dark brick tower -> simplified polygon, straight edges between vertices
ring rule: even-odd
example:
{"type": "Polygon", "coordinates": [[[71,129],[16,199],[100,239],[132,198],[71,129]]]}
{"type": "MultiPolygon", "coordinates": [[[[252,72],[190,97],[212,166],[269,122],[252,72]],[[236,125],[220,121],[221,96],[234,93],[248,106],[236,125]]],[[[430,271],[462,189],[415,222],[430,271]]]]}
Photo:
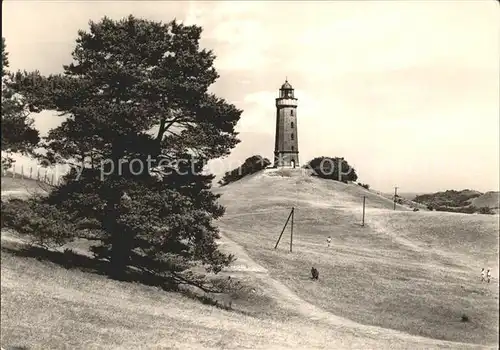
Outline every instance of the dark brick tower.
{"type": "Polygon", "coordinates": [[[276,127],[274,161],[274,167],[295,167],[299,166],[298,149],[297,124],[297,98],[294,97],[294,90],[290,83],[286,80],[279,90],[279,96],[276,100],[276,127]]]}

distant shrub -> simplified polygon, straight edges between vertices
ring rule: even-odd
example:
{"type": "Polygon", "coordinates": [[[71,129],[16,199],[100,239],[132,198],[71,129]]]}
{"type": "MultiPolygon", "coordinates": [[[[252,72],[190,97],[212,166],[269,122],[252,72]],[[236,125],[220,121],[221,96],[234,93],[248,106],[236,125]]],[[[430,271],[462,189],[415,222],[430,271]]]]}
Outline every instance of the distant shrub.
{"type": "Polygon", "coordinates": [[[491,208],[487,207],[481,207],[478,209],[478,213],[482,214],[486,214],[491,215],[495,213],[491,208]]]}
{"type": "Polygon", "coordinates": [[[427,205],[432,204],[436,206],[443,207],[464,207],[469,206],[470,200],[477,197],[481,195],[481,193],[475,191],[467,190],[458,191],[454,190],[448,190],[443,192],[438,192],[431,194],[425,194],[416,196],[414,200],[416,202],[427,205]]]}
{"type": "Polygon", "coordinates": [[[370,188],[369,184],[358,183],[358,185],[368,190],[370,189],[370,188]]]}
{"type": "Polygon", "coordinates": [[[2,214],[1,223],[1,228],[11,228],[21,234],[28,235],[33,239],[32,243],[44,246],[51,246],[49,245],[59,246],[64,244],[71,240],[71,236],[76,231],[76,226],[72,224],[73,220],[70,216],[56,209],[52,206],[38,202],[32,199],[27,200],[13,199],[1,202],[1,210],[2,214]]]}
{"type": "Polygon", "coordinates": [[[236,181],[248,175],[255,173],[268,167],[271,163],[268,159],[263,157],[259,155],[254,155],[254,156],[247,158],[243,164],[239,167],[230,171],[225,173],[223,177],[218,183],[223,186],[236,181]]]}
{"type": "Polygon", "coordinates": [[[460,207],[441,205],[432,204],[428,204],[426,209],[446,212],[460,213],[471,214],[477,213],[482,214],[490,214],[488,215],[495,214],[495,213],[491,208],[487,207],[483,207],[479,208],[472,205],[469,205],[460,207]]]}
{"type": "Polygon", "coordinates": [[[308,162],[304,167],[313,171],[313,175],[323,178],[342,182],[347,183],[350,181],[357,181],[358,177],[354,168],[349,165],[347,161],[343,158],[335,157],[317,157],[308,162]]]}
{"type": "Polygon", "coordinates": [[[434,207],[436,211],[448,212],[459,213],[472,214],[478,211],[478,208],[474,207],[475,206],[459,207],[458,207],[438,206],[434,207]]]}
{"type": "Polygon", "coordinates": [[[28,350],[30,349],[26,346],[11,346],[7,349],[12,350],[28,350]]]}
{"type": "Polygon", "coordinates": [[[469,322],[469,317],[465,314],[464,313],[461,317],[461,321],[464,322],[469,322]]]}
{"type": "Polygon", "coordinates": [[[414,213],[415,212],[419,211],[419,208],[413,208],[414,213]]]}

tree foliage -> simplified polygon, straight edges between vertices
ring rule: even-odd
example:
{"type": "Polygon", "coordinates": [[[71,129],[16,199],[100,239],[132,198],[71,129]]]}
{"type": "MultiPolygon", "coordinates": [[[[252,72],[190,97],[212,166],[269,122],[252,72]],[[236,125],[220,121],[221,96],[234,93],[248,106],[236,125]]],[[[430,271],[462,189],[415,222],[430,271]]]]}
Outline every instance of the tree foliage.
{"type": "Polygon", "coordinates": [[[416,196],[413,201],[421,204],[426,205],[427,209],[433,211],[433,210],[440,211],[471,214],[475,213],[484,214],[494,214],[495,212],[490,207],[478,207],[472,204],[472,200],[482,195],[481,192],[466,189],[461,191],[453,190],[449,190],[428,194],[424,194],[416,196]]]}
{"type": "Polygon", "coordinates": [[[83,236],[93,239],[97,243],[92,249],[96,257],[110,259],[114,277],[120,278],[129,265],[160,273],[185,270],[194,263],[202,262],[207,269],[217,272],[233,260],[233,256],[219,253],[215,240],[220,236],[213,220],[223,215],[225,209],[217,204],[217,197],[210,190],[212,175],[201,174],[207,160],[227,155],[239,141],[234,128],[242,113],[235,106],[208,92],[208,88],[219,77],[213,66],[215,56],[211,51],[200,49],[199,42],[202,29],[197,26],[188,26],[172,21],[167,24],[130,17],[117,21],[105,17],[99,22],[90,22],[90,31],[79,31],[72,63],[64,67],[64,75],[42,76],[21,71],[16,76],[16,85],[28,97],[32,110],[55,109],[67,118],[60,126],[50,131],[44,143],[49,160],[55,163],[72,161],[82,165],[65,177],[65,181],[44,200],[43,204],[58,208],[76,224],[72,237],[83,236]],[[35,90],[28,82],[35,78],[39,83],[35,90]]]}
{"type": "Polygon", "coordinates": [[[9,67],[8,54],[6,47],[5,38],[2,37],[2,93],[1,97],[2,105],[1,109],[2,119],[1,124],[2,166],[3,170],[9,168],[13,161],[11,153],[17,152],[25,154],[30,153],[39,141],[39,133],[33,126],[33,121],[29,116],[29,112],[26,106],[25,101],[17,92],[13,83],[12,85],[12,74],[6,69],[9,67]]]}
{"type": "Polygon", "coordinates": [[[358,183],[358,185],[366,189],[367,190],[371,189],[370,188],[370,185],[368,184],[358,183]]]}
{"type": "Polygon", "coordinates": [[[218,183],[223,186],[238,180],[246,176],[257,172],[267,167],[271,164],[270,160],[259,155],[254,155],[254,156],[247,158],[243,164],[237,168],[225,173],[223,177],[218,183]]]}
{"type": "Polygon", "coordinates": [[[314,175],[323,178],[332,180],[345,182],[352,181],[357,181],[358,177],[354,168],[348,164],[348,163],[344,158],[334,157],[327,157],[323,156],[321,157],[317,157],[308,162],[304,167],[312,170],[314,175]]]}
{"type": "Polygon", "coordinates": [[[27,200],[13,198],[7,201],[2,200],[1,206],[2,216],[1,223],[2,227],[13,227],[25,234],[31,235],[35,239],[34,242],[39,245],[47,247],[53,244],[61,245],[67,242],[72,238],[70,233],[74,231],[75,227],[70,219],[66,214],[55,207],[41,202],[34,198],[27,200]]]}
{"type": "Polygon", "coordinates": [[[419,195],[415,197],[414,201],[422,204],[429,205],[436,207],[462,207],[470,205],[472,199],[479,197],[482,193],[476,191],[466,190],[468,189],[459,191],[454,190],[450,190],[428,194],[419,195]]]}

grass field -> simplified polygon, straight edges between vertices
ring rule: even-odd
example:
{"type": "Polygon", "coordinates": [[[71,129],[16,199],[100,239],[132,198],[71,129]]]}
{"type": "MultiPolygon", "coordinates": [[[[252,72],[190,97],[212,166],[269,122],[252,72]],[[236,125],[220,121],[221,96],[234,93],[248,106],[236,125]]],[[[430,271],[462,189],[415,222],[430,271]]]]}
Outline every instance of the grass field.
{"type": "MultiPolygon", "coordinates": [[[[53,263],[30,258],[20,258],[10,252],[13,244],[2,243],[2,346],[25,346],[30,349],[80,349],[113,348],[133,349],[138,348],[235,348],[248,345],[257,348],[266,343],[278,345],[288,342],[300,346],[302,340],[294,340],[295,336],[284,327],[283,321],[294,316],[285,310],[278,310],[267,300],[256,300],[253,304],[258,305],[264,303],[273,314],[272,319],[264,312],[257,318],[236,312],[230,312],[209,306],[175,293],[168,293],[159,289],[138,284],[116,282],[97,275],[74,270],[67,270],[53,263]],[[280,335],[272,340],[275,333],[280,335]]],[[[306,329],[297,322],[293,323],[295,329],[306,329]]]]}
{"type": "MultiPolygon", "coordinates": [[[[138,284],[113,281],[97,274],[75,269],[67,269],[51,261],[23,256],[19,238],[15,233],[2,231],[1,283],[1,346],[25,346],[30,349],[343,349],[378,349],[495,348],[498,341],[498,280],[496,275],[491,285],[478,284],[478,267],[487,264],[497,273],[498,217],[475,215],[411,212],[400,206],[398,211],[392,211],[392,202],[355,185],[347,185],[306,177],[276,177],[268,172],[255,175],[218,190],[223,193],[221,200],[227,207],[227,215],[219,222],[223,235],[221,249],[235,253],[238,259],[224,274],[240,280],[246,288],[233,301],[233,311],[225,311],[180,294],[138,284]],[[289,232],[284,235],[277,252],[273,248],[291,207],[295,205],[294,252],[288,254],[289,232]],[[361,195],[367,195],[366,227],[361,227],[361,195]],[[320,270],[320,281],[311,282],[308,271],[313,264],[320,270]],[[328,250],[325,241],[327,235],[332,235],[332,246],[328,250]],[[467,314],[470,322],[461,322],[461,314],[467,314]]],[[[86,242],[76,242],[70,247],[77,251],[85,247],[86,242]]],[[[22,190],[6,180],[10,191],[22,190]]]]}
{"type": "Polygon", "coordinates": [[[432,338],[479,344],[498,344],[498,216],[457,214],[433,212],[411,212],[402,207],[393,212],[392,202],[356,186],[301,176],[296,170],[291,176],[279,177],[268,171],[219,189],[222,203],[228,207],[227,214],[220,222],[225,235],[246,248],[251,257],[268,268],[273,277],[283,282],[302,298],[332,313],[361,323],[380,326],[432,338]],[[277,250],[273,249],[291,206],[295,206],[293,253],[289,253],[289,228],[277,250]],[[479,284],[480,267],[492,268],[494,278],[491,284],[479,284]],[[320,272],[320,280],[315,284],[309,279],[310,269],[314,264],[320,272]],[[366,226],[361,228],[362,196],[366,196],[366,226]],[[332,238],[331,248],[326,247],[326,238],[329,234],[332,238]],[[463,314],[469,316],[470,322],[460,322],[463,314]]]}
{"type": "Polygon", "coordinates": [[[1,189],[3,197],[13,196],[25,198],[32,194],[40,194],[49,191],[51,187],[50,185],[37,181],[33,179],[26,178],[22,178],[19,174],[15,174],[13,178],[12,173],[7,173],[1,177],[1,189]]]}

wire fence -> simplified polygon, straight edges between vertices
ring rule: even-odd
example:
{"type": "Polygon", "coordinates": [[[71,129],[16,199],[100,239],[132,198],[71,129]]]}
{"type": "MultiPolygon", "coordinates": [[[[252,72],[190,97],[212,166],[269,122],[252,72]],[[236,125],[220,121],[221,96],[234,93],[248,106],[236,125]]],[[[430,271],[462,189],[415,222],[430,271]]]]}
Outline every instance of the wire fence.
{"type": "MultiPolygon", "coordinates": [[[[292,246],[295,224],[293,218],[290,222],[290,219],[297,210],[306,209],[311,209],[310,207],[301,205],[302,204],[299,198],[300,190],[299,186],[295,186],[294,191],[296,195],[289,207],[287,206],[279,208],[267,209],[234,214],[229,213],[223,216],[223,219],[230,219],[249,216],[252,217],[258,217],[264,214],[273,214],[283,218],[282,219],[284,224],[274,249],[276,249],[286,228],[289,227],[290,233],[290,252],[292,252],[292,246]]],[[[56,186],[60,184],[65,174],[57,171],[57,169],[40,166],[34,166],[16,165],[14,164],[10,169],[2,170],[1,174],[2,178],[23,179],[28,179],[52,186],[56,186]]],[[[363,206],[362,225],[363,227],[365,223],[365,212],[364,208],[365,204],[365,198],[363,198],[363,206]]]]}
{"type": "Polygon", "coordinates": [[[15,165],[15,163],[12,167],[6,170],[2,169],[1,174],[1,178],[24,179],[28,179],[41,182],[48,185],[55,186],[59,185],[61,183],[63,175],[55,169],[46,167],[38,166],[33,166],[15,165]]]}

